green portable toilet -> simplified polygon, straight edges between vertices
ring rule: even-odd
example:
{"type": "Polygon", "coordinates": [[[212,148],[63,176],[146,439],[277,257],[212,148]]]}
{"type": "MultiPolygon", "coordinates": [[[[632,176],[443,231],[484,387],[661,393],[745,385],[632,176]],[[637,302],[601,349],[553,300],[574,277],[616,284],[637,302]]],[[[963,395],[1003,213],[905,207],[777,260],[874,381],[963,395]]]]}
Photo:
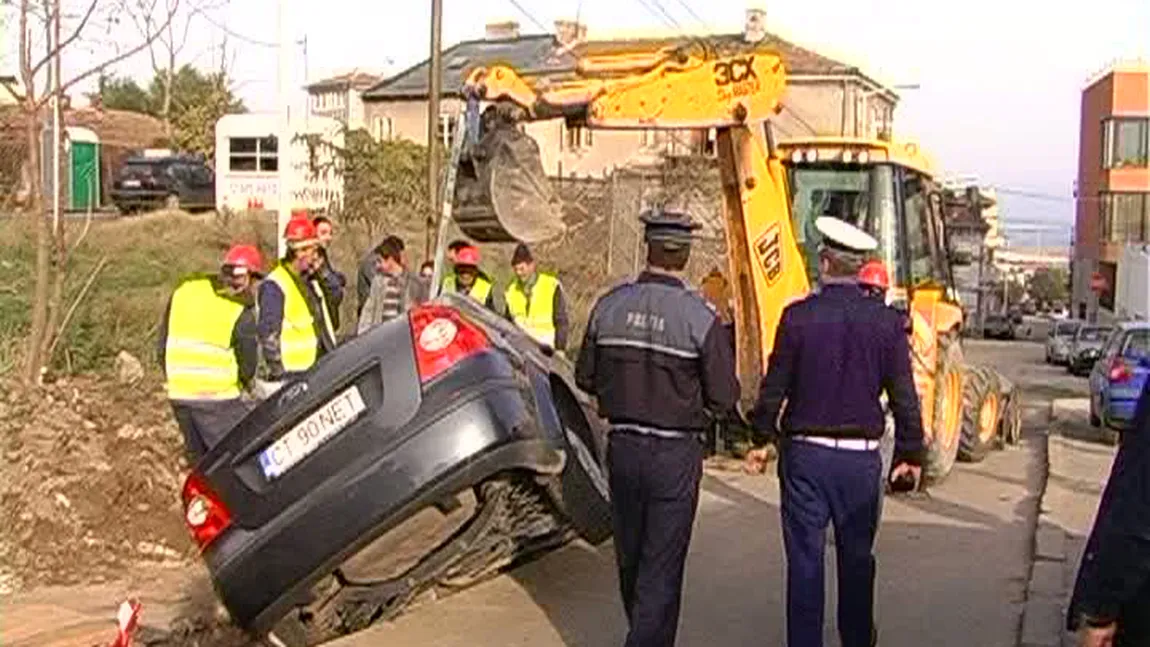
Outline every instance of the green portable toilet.
{"type": "Polygon", "coordinates": [[[69,145],[68,163],[69,179],[69,192],[68,209],[74,211],[98,210],[101,203],[100,148],[98,136],[92,130],[81,127],[67,127],[66,131],[69,145]]]}

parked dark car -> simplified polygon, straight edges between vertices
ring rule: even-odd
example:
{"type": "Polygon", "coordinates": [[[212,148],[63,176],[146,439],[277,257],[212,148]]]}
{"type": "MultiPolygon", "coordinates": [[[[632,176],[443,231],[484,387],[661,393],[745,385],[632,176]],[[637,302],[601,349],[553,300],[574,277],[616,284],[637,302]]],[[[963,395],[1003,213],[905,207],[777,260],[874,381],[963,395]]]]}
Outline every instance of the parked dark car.
{"type": "Polygon", "coordinates": [[[122,213],[162,208],[179,208],[189,211],[201,211],[215,209],[215,179],[212,170],[208,168],[201,155],[136,156],[128,158],[118,171],[110,193],[111,200],[122,213]]]}
{"type": "Polygon", "coordinates": [[[272,644],[309,645],[394,617],[416,596],[459,590],[523,560],[558,547],[577,535],[598,544],[611,534],[609,494],[603,466],[606,428],[589,399],[576,389],[569,361],[549,354],[520,329],[464,297],[447,294],[342,345],[322,359],[300,379],[288,383],[262,403],[194,467],[183,489],[186,521],[199,546],[220,599],[236,624],[272,644]]]}
{"type": "Polygon", "coordinates": [[[1090,372],[1095,363],[1099,358],[1103,347],[1113,331],[1113,326],[1089,325],[1084,325],[1079,328],[1068,350],[1067,371],[1073,375],[1085,375],[1090,372]]]}
{"type": "Polygon", "coordinates": [[[983,326],[983,337],[990,339],[1000,339],[1011,340],[1015,339],[1016,334],[1014,317],[1002,314],[990,314],[985,318],[983,326]]]}

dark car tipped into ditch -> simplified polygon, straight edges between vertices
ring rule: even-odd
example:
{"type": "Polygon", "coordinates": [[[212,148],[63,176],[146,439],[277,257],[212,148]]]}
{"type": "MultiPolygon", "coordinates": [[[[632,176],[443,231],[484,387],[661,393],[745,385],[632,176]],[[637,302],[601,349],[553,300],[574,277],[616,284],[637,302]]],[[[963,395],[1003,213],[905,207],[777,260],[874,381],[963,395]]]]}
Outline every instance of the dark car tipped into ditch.
{"type": "Polygon", "coordinates": [[[606,428],[591,404],[575,387],[568,360],[550,354],[519,329],[466,298],[446,294],[343,345],[319,361],[301,380],[291,381],[257,407],[191,471],[183,490],[185,521],[199,545],[217,593],[233,622],[270,645],[311,645],[396,616],[412,601],[431,591],[441,594],[465,587],[580,536],[595,544],[611,536],[609,496],[603,463],[606,428]]]}

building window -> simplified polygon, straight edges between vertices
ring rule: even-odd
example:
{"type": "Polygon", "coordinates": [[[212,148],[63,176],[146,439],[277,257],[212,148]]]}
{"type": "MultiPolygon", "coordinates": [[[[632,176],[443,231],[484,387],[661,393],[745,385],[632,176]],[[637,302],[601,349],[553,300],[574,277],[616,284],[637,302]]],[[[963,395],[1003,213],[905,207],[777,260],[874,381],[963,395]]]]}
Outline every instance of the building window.
{"type": "Polygon", "coordinates": [[[278,168],[278,151],[277,138],[273,136],[263,138],[247,137],[229,138],[229,170],[239,172],[276,172],[278,168]]]}
{"type": "Polygon", "coordinates": [[[377,141],[387,141],[393,139],[393,122],[390,117],[378,116],[373,119],[372,133],[377,141]]]}
{"type": "Polygon", "coordinates": [[[575,151],[592,146],[593,142],[592,131],[588,128],[581,126],[568,126],[564,125],[562,142],[563,150],[571,151],[575,151]]]}
{"type": "Polygon", "coordinates": [[[457,117],[454,115],[448,115],[444,114],[440,115],[439,130],[439,139],[442,144],[447,150],[451,150],[453,143],[453,138],[455,134],[457,117]]]}
{"type": "Polygon", "coordinates": [[[1136,242],[1147,242],[1150,231],[1150,193],[1125,192],[1121,193],[1100,193],[1101,238],[1105,242],[1117,243],[1136,242]]]}
{"type": "Polygon", "coordinates": [[[1150,166],[1150,118],[1116,118],[1103,121],[1103,141],[1104,168],[1111,169],[1115,168],[1138,167],[1144,168],[1150,166]]]}

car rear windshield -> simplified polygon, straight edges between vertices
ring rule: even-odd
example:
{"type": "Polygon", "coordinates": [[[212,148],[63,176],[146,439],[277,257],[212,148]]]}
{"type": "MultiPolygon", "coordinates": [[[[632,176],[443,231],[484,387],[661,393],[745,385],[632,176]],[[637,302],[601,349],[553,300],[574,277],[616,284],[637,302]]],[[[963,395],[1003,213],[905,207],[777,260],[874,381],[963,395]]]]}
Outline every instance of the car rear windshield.
{"type": "Polygon", "coordinates": [[[1108,328],[1085,328],[1079,332],[1078,339],[1081,341],[1093,342],[1100,341],[1104,341],[1110,333],[1112,329],[1108,328]]]}
{"type": "Polygon", "coordinates": [[[148,161],[130,162],[121,167],[119,173],[122,178],[160,176],[163,172],[163,166],[154,162],[148,161]]]}
{"type": "Polygon", "coordinates": [[[1129,358],[1150,358],[1150,329],[1140,329],[1129,331],[1126,336],[1124,347],[1122,353],[1123,356],[1129,358]]]}
{"type": "Polygon", "coordinates": [[[1064,323],[1056,323],[1055,334],[1059,336],[1073,336],[1081,325],[1078,323],[1064,323]]]}

